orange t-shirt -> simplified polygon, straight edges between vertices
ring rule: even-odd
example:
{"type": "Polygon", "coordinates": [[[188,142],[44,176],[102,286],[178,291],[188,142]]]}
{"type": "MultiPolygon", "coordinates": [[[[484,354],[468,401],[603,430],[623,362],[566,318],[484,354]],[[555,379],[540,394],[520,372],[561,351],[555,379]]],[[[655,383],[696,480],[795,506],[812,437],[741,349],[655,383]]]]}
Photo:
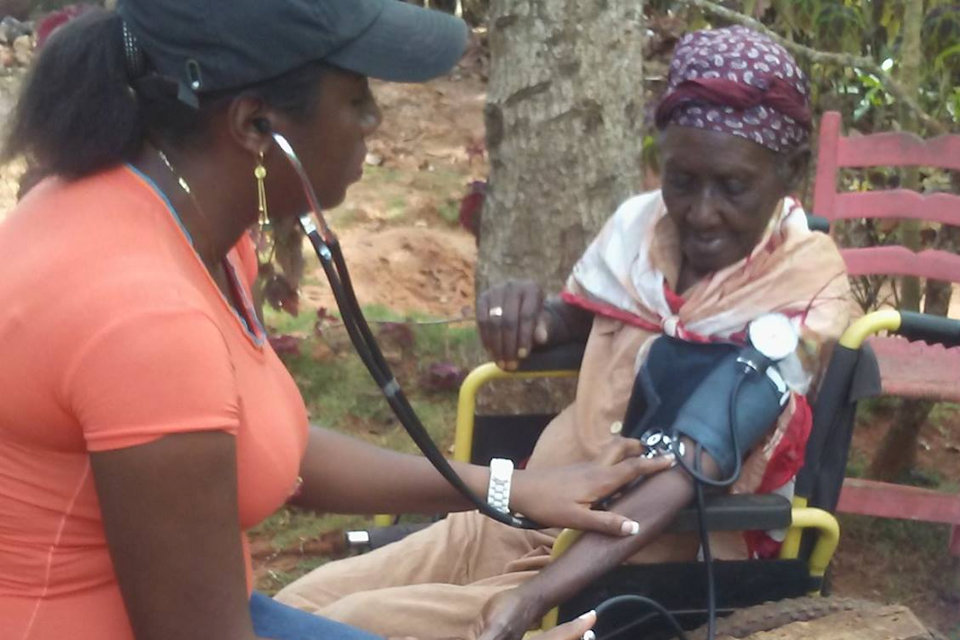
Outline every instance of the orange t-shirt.
{"type": "MultiPolygon", "coordinates": [[[[295,384],[267,342],[249,303],[249,290],[236,249],[228,256],[234,278],[247,301],[245,314],[238,315],[227,302],[200,261],[169,202],[144,176],[126,166],[73,182],[50,179],[38,185],[0,225],[0,539],[0,638],[11,640],[130,640],[132,635],[109,556],[90,466],[89,453],[143,444],[169,434],[217,429],[236,435],[240,524],[246,529],[278,508],[293,491],[307,438],[307,413],[295,384]]],[[[249,581],[249,553],[244,542],[249,581]]]]}

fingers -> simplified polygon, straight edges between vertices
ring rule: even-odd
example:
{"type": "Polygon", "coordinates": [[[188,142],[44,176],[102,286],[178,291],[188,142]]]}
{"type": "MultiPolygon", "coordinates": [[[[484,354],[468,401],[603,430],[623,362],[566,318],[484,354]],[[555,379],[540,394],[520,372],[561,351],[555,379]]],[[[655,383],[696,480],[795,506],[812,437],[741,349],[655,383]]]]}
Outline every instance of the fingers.
{"type": "Polygon", "coordinates": [[[508,369],[516,368],[512,364],[518,360],[518,335],[522,303],[525,293],[523,283],[507,282],[503,299],[503,314],[500,325],[500,354],[508,369]]]}
{"type": "Polygon", "coordinates": [[[549,321],[546,313],[541,312],[538,317],[533,336],[534,343],[538,345],[543,345],[547,343],[550,337],[548,328],[549,324],[549,321]]]}
{"type": "Polygon", "coordinates": [[[573,527],[585,531],[591,531],[617,537],[636,535],[640,530],[639,523],[627,517],[611,511],[591,510],[585,507],[581,511],[580,522],[573,527]]]}
{"type": "Polygon", "coordinates": [[[476,312],[477,329],[481,342],[489,354],[493,357],[491,335],[490,336],[491,325],[489,321],[490,297],[491,291],[485,291],[477,297],[476,312]]]}
{"type": "Polygon", "coordinates": [[[595,460],[598,464],[612,466],[627,458],[640,456],[644,451],[644,446],[637,438],[627,438],[619,436],[613,437],[602,447],[595,460]]]}
{"type": "Polygon", "coordinates": [[[534,281],[511,281],[506,284],[491,288],[478,297],[477,306],[477,322],[481,340],[492,358],[504,369],[515,369],[519,360],[528,356],[533,346],[535,329],[543,307],[543,291],[534,281]]]}
{"type": "Polygon", "coordinates": [[[596,611],[590,611],[573,620],[553,628],[543,633],[533,636],[530,640],[581,640],[593,640],[595,636],[593,635],[592,628],[596,622],[596,611]]]}
{"type": "Polygon", "coordinates": [[[517,357],[521,359],[526,358],[532,350],[535,330],[540,317],[544,298],[542,290],[538,287],[534,286],[525,289],[520,303],[519,318],[519,323],[517,331],[517,357]]]}
{"type": "Polygon", "coordinates": [[[504,328],[509,322],[507,298],[511,295],[511,284],[507,283],[490,289],[482,294],[478,300],[477,317],[478,329],[480,333],[482,342],[493,360],[502,368],[506,368],[507,357],[504,351],[504,328]]]}
{"type": "Polygon", "coordinates": [[[609,481],[613,486],[609,487],[609,491],[613,491],[642,477],[651,475],[670,468],[676,464],[675,457],[672,453],[651,458],[629,457],[609,467],[609,481]]]}

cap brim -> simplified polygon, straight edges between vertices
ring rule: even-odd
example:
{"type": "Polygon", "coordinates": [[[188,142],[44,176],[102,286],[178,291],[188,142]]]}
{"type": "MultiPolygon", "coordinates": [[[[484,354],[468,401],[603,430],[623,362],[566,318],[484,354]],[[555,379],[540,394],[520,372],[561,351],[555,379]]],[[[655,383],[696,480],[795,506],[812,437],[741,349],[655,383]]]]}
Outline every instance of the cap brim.
{"type": "Polygon", "coordinates": [[[325,60],[339,67],[373,78],[397,82],[421,82],[448,73],[460,59],[465,49],[468,32],[465,22],[457,17],[439,11],[426,9],[396,0],[385,0],[383,10],[365,31],[346,45],[326,56],[325,60]]]}

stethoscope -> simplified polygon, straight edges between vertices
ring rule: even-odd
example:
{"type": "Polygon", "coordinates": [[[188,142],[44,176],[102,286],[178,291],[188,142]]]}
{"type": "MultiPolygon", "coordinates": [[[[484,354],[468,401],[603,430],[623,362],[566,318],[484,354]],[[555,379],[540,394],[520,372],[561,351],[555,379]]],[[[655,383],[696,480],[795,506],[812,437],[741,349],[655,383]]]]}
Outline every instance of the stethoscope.
{"type": "Polygon", "coordinates": [[[297,174],[310,210],[299,216],[300,227],[309,239],[328,280],[346,329],[357,353],[380,389],[398,420],[424,455],[443,477],[484,515],[510,526],[525,529],[544,529],[543,525],[522,516],[497,510],[470,489],[451,466],[435,444],[412,407],[382,354],[358,303],[338,239],[326,223],[317,195],[295,150],[284,136],[271,129],[265,120],[258,120],[255,124],[261,133],[271,136],[297,174]]]}

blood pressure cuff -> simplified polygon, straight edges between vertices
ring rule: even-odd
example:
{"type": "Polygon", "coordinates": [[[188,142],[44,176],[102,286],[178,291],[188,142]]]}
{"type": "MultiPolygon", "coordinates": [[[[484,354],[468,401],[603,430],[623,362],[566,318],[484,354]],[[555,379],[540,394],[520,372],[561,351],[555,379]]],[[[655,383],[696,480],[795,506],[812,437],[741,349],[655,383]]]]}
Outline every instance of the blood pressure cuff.
{"type": "Polygon", "coordinates": [[[700,444],[720,467],[722,478],[731,475],[736,463],[731,432],[731,398],[739,379],[746,375],[736,392],[734,412],[739,449],[741,456],[758,442],[773,425],[782,410],[781,401],[783,394],[766,375],[752,370],[744,374],[744,365],[736,361],[744,349],[734,345],[691,343],[664,336],[656,339],[636,378],[623,424],[623,435],[639,438],[651,428],[684,435],[700,444]]]}

